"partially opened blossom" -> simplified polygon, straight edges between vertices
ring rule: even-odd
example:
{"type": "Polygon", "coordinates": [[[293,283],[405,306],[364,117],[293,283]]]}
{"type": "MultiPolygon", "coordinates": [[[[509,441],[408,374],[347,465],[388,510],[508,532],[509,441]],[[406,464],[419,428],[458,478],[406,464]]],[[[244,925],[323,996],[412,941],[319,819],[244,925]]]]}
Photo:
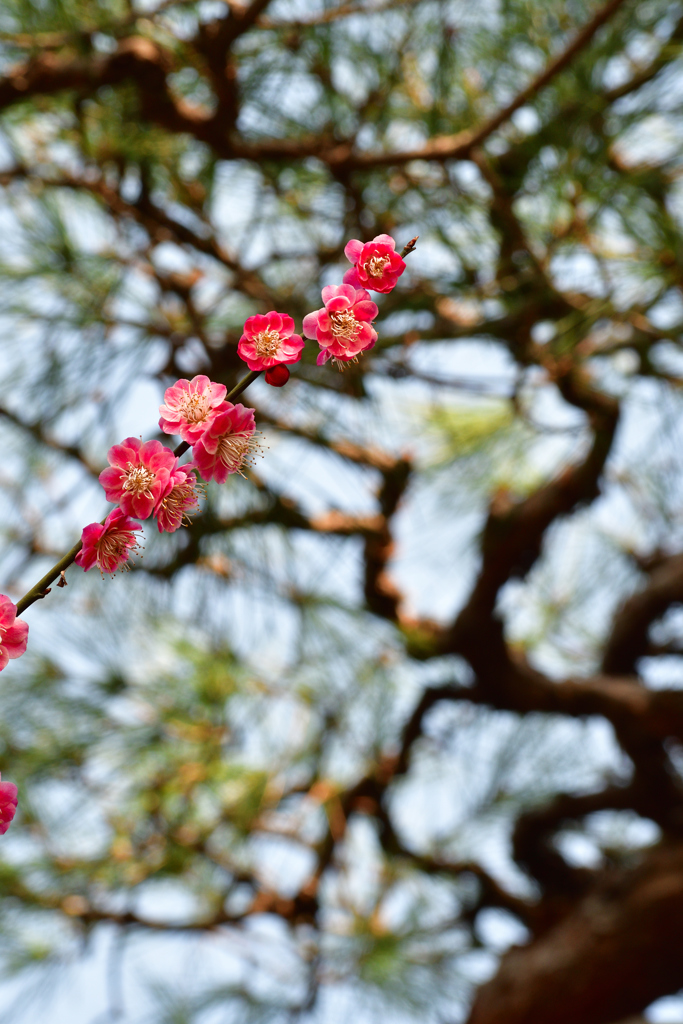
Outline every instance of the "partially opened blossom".
{"type": "Polygon", "coordinates": [[[356,239],[350,240],[345,247],[345,254],[354,267],[346,272],[343,279],[345,283],[383,293],[391,292],[405,269],[405,262],[395,250],[395,241],[390,235],[380,234],[370,242],[364,243],[356,239]]]}
{"type": "Polygon", "coordinates": [[[100,474],[99,479],[105,489],[107,500],[118,503],[125,514],[141,519],[148,518],[168,486],[171,474],[176,468],[177,460],[172,451],[156,440],[143,443],[139,438],[128,437],[121,444],[112,446],[107,456],[111,466],[100,474]]]}
{"type": "Polygon", "coordinates": [[[12,783],[0,781],[0,834],[6,833],[15,815],[18,801],[17,795],[18,793],[16,785],[12,783]]]}
{"type": "Polygon", "coordinates": [[[205,481],[213,480],[223,484],[229,474],[240,473],[252,454],[258,450],[259,446],[255,436],[254,410],[239,404],[233,405],[226,401],[200,440],[193,447],[193,463],[205,481]]]}
{"type": "Polygon", "coordinates": [[[272,311],[262,315],[254,315],[246,320],[243,333],[238,344],[238,354],[247,364],[250,370],[255,371],[265,370],[276,365],[298,362],[305,343],[300,335],[294,334],[294,321],[289,315],[272,311]]]}
{"type": "Polygon", "coordinates": [[[182,467],[178,467],[171,476],[168,491],[161,497],[155,509],[154,514],[160,532],[174,532],[184,523],[190,522],[188,517],[199,510],[199,500],[201,492],[194,473],[192,464],[188,464],[182,467]]]}
{"type": "Polygon", "coordinates": [[[305,336],[317,340],[322,349],[316,362],[320,365],[332,358],[339,363],[354,360],[359,353],[373,347],[377,338],[377,333],[370,324],[379,311],[365,289],[357,289],[349,284],[324,287],[321,294],[326,307],[308,314],[304,319],[303,328],[305,336]]]}
{"type": "Polygon", "coordinates": [[[93,523],[85,527],[82,533],[82,546],[74,561],[86,571],[97,566],[101,573],[113,574],[117,569],[125,566],[130,556],[137,548],[137,539],[134,532],[143,528],[121,510],[117,508],[110,512],[103,523],[93,523]]]}
{"type": "Polygon", "coordinates": [[[181,378],[171,387],[166,389],[164,397],[165,404],[159,407],[161,415],[159,426],[165,433],[178,435],[189,444],[194,444],[214,417],[215,411],[225,399],[226,391],[225,385],[213,382],[206,376],[199,374],[190,381],[181,378]]]}
{"type": "Polygon", "coordinates": [[[9,660],[18,658],[25,653],[29,628],[27,623],[20,619],[16,619],[17,609],[16,605],[6,595],[0,595],[0,672],[6,667],[9,660]]]}

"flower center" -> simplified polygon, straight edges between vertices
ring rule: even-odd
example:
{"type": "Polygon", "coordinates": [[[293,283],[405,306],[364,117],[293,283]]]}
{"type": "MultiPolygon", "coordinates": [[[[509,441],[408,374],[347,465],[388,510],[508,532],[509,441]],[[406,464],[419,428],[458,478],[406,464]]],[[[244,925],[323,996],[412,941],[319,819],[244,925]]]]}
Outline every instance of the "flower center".
{"type": "Polygon", "coordinates": [[[207,416],[210,410],[209,400],[204,394],[194,393],[185,395],[180,405],[180,411],[183,417],[187,422],[194,423],[202,422],[207,416]]]}
{"type": "Polygon", "coordinates": [[[199,509],[198,501],[199,497],[197,484],[187,482],[175,486],[161,502],[161,506],[167,515],[173,522],[180,521],[189,524],[189,515],[195,514],[199,509]]]}
{"type": "Polygon", "coordinates": [[[389,257],[375,256],[368,260],[366,266],[369,276],[374,277],[381,277],[385,268],[390,261],[389,257]]]}
{"type": "Polygon", "coordinates": [[[151,486],[156,479],[156,474],[143,466],[134,466],[128,461],[128,470],[126,479],[123,485],[123,489],[132,492],[137,495],[145,494],[151,496],[151,486]]]}
{"type": "Polygon", "coordinates": [[[329,314],[331,322],[331,332],[334,337],[347,340],[354,340],[358,333],[360,326],[359,322],[351,311],[347,310],[335,312],[329,314]]]}
{"type": "Polygon", "coordinates": [[[242,476],[241,470],[244,464],[250,464],[250,456],[259,451],[260,447],[254,433],[242,431],[223,435],[219,441],[216,453],[220,462],[228,468],[230,472],[238,472],[242,476]]]}
{"type": "Polygon", "coordinates": [[[114,533],[106,532],[99,541],[97,545],[100,554],[106,558],[111,558],[118,559],[125,554],[126,556],[131,547],[136,547],[134,538],[128,532],[120,532],[114,533]]]}
{"type": "Polygon", "coordinates": [[[256,353],[259,358],[268,358],[277,355],[281,344],[281,338],[279,332],[274,329],[267,329],[254,336],[253,341],[256,353]]]}

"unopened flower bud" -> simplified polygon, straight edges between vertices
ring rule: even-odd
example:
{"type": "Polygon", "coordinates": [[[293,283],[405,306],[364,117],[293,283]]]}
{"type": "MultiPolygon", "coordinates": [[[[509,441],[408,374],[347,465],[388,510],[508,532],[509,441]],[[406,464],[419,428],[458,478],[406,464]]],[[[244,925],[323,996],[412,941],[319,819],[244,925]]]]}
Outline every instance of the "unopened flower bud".
{"type": "Polygon", "coordinates": [[[286,365],[280,364],[268,369],[265,374],[265,381],[272,386],[277,387],[281,387],[285,385],[289,379],[290,373],[286,365]]]}

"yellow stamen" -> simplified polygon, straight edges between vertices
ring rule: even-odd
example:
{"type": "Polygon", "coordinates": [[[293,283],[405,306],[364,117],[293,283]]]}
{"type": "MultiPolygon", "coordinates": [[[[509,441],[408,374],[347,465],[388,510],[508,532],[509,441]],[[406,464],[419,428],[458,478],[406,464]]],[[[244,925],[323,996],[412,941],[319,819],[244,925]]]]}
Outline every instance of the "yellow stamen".
{"type": "Polygon", "coordinates": [[[123,484],[123,490],[130,491],[137,495],[143,495],[151,496],[151,486],[156,479],[156,474],[152,472],[143,466],[133,466],[133,463],[127,462],[128,470],[126,478],[123,484]]]}
{"type": "Polygon", "coordinates": [[[260,452],[260,444],[255,435],[259,432],[250,432],[242,431],[224,435],[219,440],[216,454],[220,462],[232,472],[236,472],[243,476],[242,467],[251,465],[253,456],[260,452]]]}
{"type": "Polygon", "coordinates": [[[331,332],[334,337],[350,341],[357,337],[361,325],[352,312],[348,310],[329,313],[331,324],[331,332]]]}
{"type": "Polygon", "coordinates": [[[376,256],[367,261],[366,267],[368,272],[371,277],[381,277],[384,271],[384,269],[391,260],[387,257],[376,256]]]}
{"type": "Polygon", "coordinates": [[[256,354],[259,358],[269,358],[278,354],[281,343],[281,338],[279,332],[273,329],[266,329],[258,334],[253,338],[256,354]]]}

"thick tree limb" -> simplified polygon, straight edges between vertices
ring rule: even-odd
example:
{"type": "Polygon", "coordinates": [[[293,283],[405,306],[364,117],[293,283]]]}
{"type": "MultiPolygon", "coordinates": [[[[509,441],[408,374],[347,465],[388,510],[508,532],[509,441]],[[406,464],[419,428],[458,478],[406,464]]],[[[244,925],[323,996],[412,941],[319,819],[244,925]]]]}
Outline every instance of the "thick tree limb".
{"type": "Polygon", "coordinates": [[[643,854],[637,867],[610,870],[561,922],[526,947],[514,948],[505,955],[497,975],[479,990],[467,1024],[611,1024],[631,1013],[640,1013],[657,997],[680,990],[683,974],[683,844],[667,843],[643,854]]]}

